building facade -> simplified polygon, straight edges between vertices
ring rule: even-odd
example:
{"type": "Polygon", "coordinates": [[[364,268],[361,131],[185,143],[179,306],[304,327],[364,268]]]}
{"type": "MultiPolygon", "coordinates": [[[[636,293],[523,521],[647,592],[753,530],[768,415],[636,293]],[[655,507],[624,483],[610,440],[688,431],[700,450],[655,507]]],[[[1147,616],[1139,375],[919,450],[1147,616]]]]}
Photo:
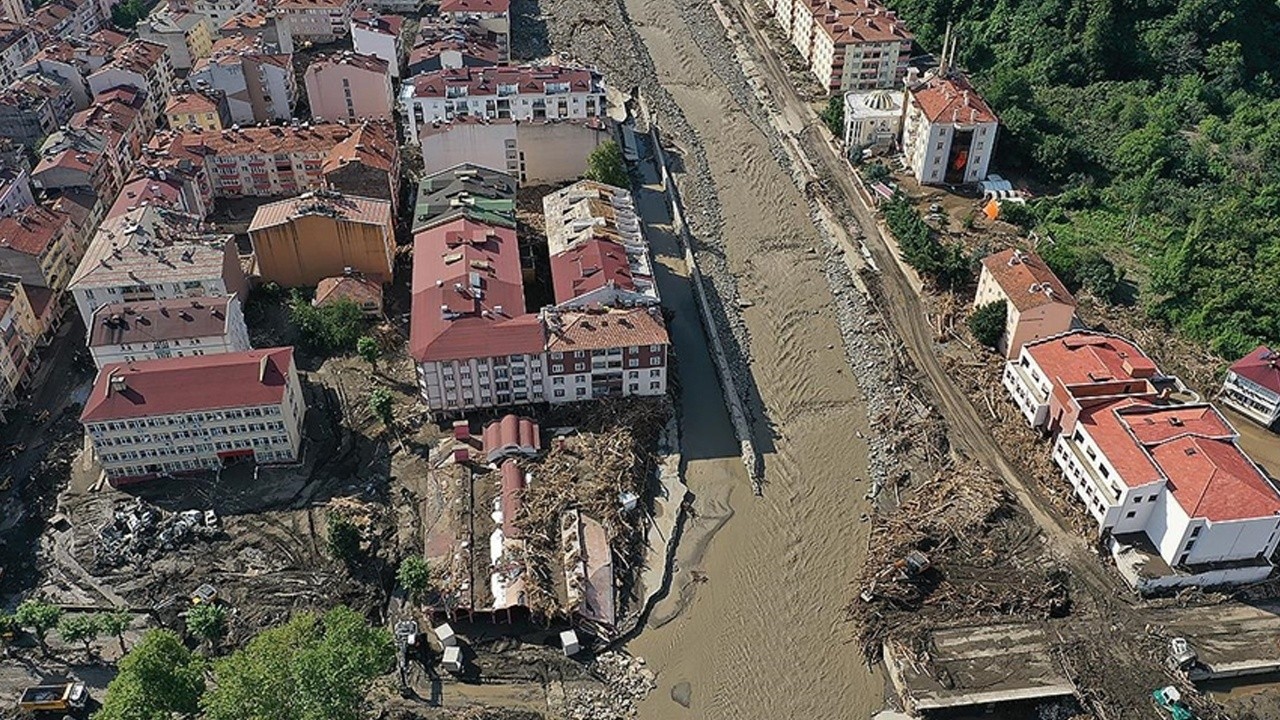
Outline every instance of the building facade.
{"type": "Polygon", "coordinates": [[[851,153],[867,148],[887,149],[893,147],[901,135],[901,122],[903,113],[901,93],[884,90],[846,92],[844,99],[844,144],[851,153]]]}
{"type": "Polygon", "coordinates": [[[1260,346],[1249,354],[1231,365],[1226,375],[1219,399],[1224,403],[1265,427],[1275,427],[1280,421],[1280,353],[1266,346],[1260,346]]]}
{"type": "Polygon", "coordinates": [[[58,76],[35,72],[19,78],[0,91],[0,127],[4,128],[5,135],[15,141],[33,149],[39,147],[47,136],[68,122],[76,110],[76,104],[70,88],[58,76]]]}
{"type": "Polygon", "coordinates": [[[115,50],[110,61],[87,78],[90,90],[96,96],[119,87],[132,88],[143,95],[142,116],[146,136],[155,131],[174,85],[174,75],[167,47],[163,44],[135,38],[115,50]]]}
{"type": "Polygon", "coordinates": [[[3,420],[4,411],[16,403],[18,393],[27,387],[38,366],[39,357],[35,350],[41,331],[29,297],[20,279],[11,275],[0,275],[0,420],[3,420]]]}
{"type": "Polygon", "coordinates": [[[976,183],[986,178],[994,151],[999,123],[995,114],[968,81],[958,73],[947,71],[944,64],[942,71],[931,72],[918,81],[908,78],[906,110],[903,125],[902,146],[907,164],[919,183],[936,185],[955,185],[976,183]]]}
{"type": "Polygon", "coordinates": [[[306,406],[291,348],[273,348],[225,354],[160,359],[106,365],[99,373],[81,416],[96,458],[112,484],[175,476],[196,471],[216,470],[233,463],[250,460],[259,464],[296,462],[300,457],[306,406]]]}
{"type": "Polygon", "coordinates": [[[18,277],[27,287],[36,286],[48,288],[59,298],[68,285],[71,276],[84,250],[74,242],[78,229],[68,214],[52,210],[42,205],[33,205],[19,210],[11,216],[0,219],[0,273],[18,277]]]}
{"type": "Polygon", "coordinates": [[[202,15],[208,18],[211,27],[216,29],[220,27],[234,16],[253,12],[256,6],[255,0],[169,0],[168,6],[171,11],[178,12],[190,12],[202,15]]]}
{"type": "Polygon", "coordinates": [[[219,38],[238,37],[258,37],[272,51],[284,54],[292,54],[295,48],[289,26],[273,11],[239,14],[229,19],[218,28],[219,38]]]}
{"type": "Polygon", "coordinates": [[[188,78],[188,84],[197,91],[220,92],[226,96],[231,121],[235,124],[248,125],[276,120],[287,120],[291,118],[298,93],[292,62],[292,56],[275,51],[258,37],[227,37],[214,43],[210,56],[197,61],[188,78]]]}
{"type": "Polygon", "coordinates": [[[354,272],[386,282],[392,279],[395,251],[393,217],[390,201],[345,195],[331,191],[316,191],[295,198],[259,206],[248,230],[253,247],[259,275],[262,279],[285,287],[314,286],[326,278],[354,272]]]}
{"type": "Polygon", "coordinates": [[[198,60],[208,56],[212,48],[214,32],[209,19],[202,14],[191,12],[172,12],[167,7],[159,6],[149,16],[138,24],[136,30],[140,38],[165,45],[168,50],[172,68],[181,71],[190,70],[198,60]]]}
{"type": "Polygon", "coordinates": [[[1017,249],[1007,249],[984,257],[974,303],[975,308],[995,302],[1006,302],[1006,325],[996,347],[1009,359],[1017,358],[1024,344],[1064,333],[1071,329],[1075,320],[1076,300],[1042,259],[1034,253],[1017,249]]]}
{"type": "Polygon", "coordinates": [[[351,17],[356,4],[353,0],[279,0],[275,5],[275,11],[289,26],[292,38],[296,42],[328,43],[347,36],[349,30],[351,17]]]}
{"type": "Polygon", "coordinates": [[[379,15],[363,10],[357,10],[351,16],[351,35],[355,52],[380,58],[386,62],[392,79],[400,79],[400,67],[403,56],[401,35],[403,31],[403,18],[395,15],[379,15]]]}
{"type": "Polygon", "coordinates": [[[9,20],[0,20],[0,87],[7,86],[19,77],[19,69],[38,52],[39,46],[36,36],[25,25],[9,20]]]}
{"type": "Polygon", "coordinates": [[[165,113],[169,127],[175,129],[197,129],[203,132],[217,132],[231,127],[233,123],[225,93],[214,90],[203,92],[185,92],[175,93],[170,99],[165,109],[165,113]]]}
{"type": "Polygon", "coordinates": [[[174,357],[198,356],[247,351],[251,349],[248,332],[239,298],[233,295],[218,297],[202,297],[106,304],[97,309],[87,332],[87,345],[98,369],[113,363],[126,363],[174,357]]]}
{"type": "Polygon", "coordinates": [[[11,216],[21,209],[36,204],[32,193],[29,173],[26,167],[0,169],[0,218],[11,216]]]}
{"type": "Polygon", "coordinates": [[[602,118],[562,121],[540,121],[490,120],[486,118],[467,117],[448,122],[430,123],[422,127],[418,139],[427,175],[442,172],[462,163],[472,163],[506,171],[526,184],[550,184],[575,180],[586,172],[588,155],[600,144],[612,138],[606,122],[602,118]]]}
{"type": "Polygon", "coordinates": [[[387,61],[375,56],[346,51],[337,55],[317,58],[310,63],[303,74],[307,97],[313,119],[319,122],[381,120],[390,122],[393,118],[393,99],[392,78],[387,61]]]}

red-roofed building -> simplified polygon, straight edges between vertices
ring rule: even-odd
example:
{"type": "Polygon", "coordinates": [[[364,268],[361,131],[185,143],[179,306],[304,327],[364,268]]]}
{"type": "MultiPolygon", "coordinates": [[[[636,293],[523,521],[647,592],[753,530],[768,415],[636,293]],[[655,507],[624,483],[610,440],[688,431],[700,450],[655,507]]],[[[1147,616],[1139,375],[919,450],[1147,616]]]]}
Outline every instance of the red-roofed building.
{"type": "Polygon", "coordinates": [[[84,251],[75,245],[78,229],[69,215],[38,205],[23,208],[10,217],[0,219],[0,272],[20,277],[25,285],[47,287],[60,299],[84,251]]]}
{"type": "Polygon", "coordinates": [[[773,4],[791,7],[774,11],[780,25],[787,23],[786,29],[793,45],[807,62],[822,86],[831,93],[899,87],[905,75],[914,40],[913,36],[896,14],[875,0],[774,0],[773,4]]]}
{"type": "Polygon", "coordinates": [[[217,91],[225,94],[230,119],[233,124],[247,125],[291,118],[298,96],[297,83],[290,54],[282,52],[275,46],[267,44],[260,36],[248,35],[223,38],[214,43],[208,56],[196,61],[187,79],[190,86],[201,91],[217,91]]]}
{"type": "Polygon", "coordinates": [[[508,414],[485,425],[482,435],[482,448],[487,462],[493,463],[503,458],[518,456],[534,456],[541,448],[541,435],[539,425],[531,419],[513,414],[508,414]]]}
{"type": "Polygon", "coordinates": [[[298,43],[306,41],[321,43],[332,42],[347,35],[352,14],[356,6],[355,0],[278,0],[274,5],[274,11],[289,25],[291,37],[298,43]]]}
{"type": "Polygon", "coordinates": [[[440,3],[438,12],[442,18],[457,24],[474,22],[497,37],[502,52],[502,61],[510,60],[510,0],[444,0],[440,3]]]}
{"type": "Polygon", "coordinates": [[[139,39],[134,39],[117,48],[108,62],[87,78],[90,90],[96,96],[117,87],[129,87],[143,94],[144,100],[140,111],[144,130],[142,135],[147,136],[155,130],[174,84],[173,70],[167,47],[163,44],[139,39]]]}
{"type": "Polygon", "coordinates": [[[348,51],[333,55],[316,57],[304,70],[304,82],[312,117],[319,121],[347,121],[382,120],[390,122],[393,118],[393,101],[392,76],[388,62],[380,57],[348,51]]]}
{"type": "Polygon", "coordinates": [[[215,469],[235,462],[290,463],[299,459],[305,403],[291,348],[286,347],[223,354],[160,359],[106,365],[99,373],[81,416],[97,457],[112,485],[215,469]]]}
{"type": "Polygon", "coordinates": [[[96,365],[101,368],[109,364],[175,357],[197,356],[246,351],[251,347],[239,298],[233,295],[218,297],[198,297],[104,304],[96,310],[87,329],[88,345],[96,365]]]}
{"type": "Polygon", "coordinates": [[[1274,428],[1280,421],[1280,352],[1265,346],[1259,346],[1255,350],[1231,365],[1227,373],[1219,399],[1261,425],[1274,428]]]}
{"type": "Polygon", "coordinates": [[[1024,345],[1017,360],[1011,360],[1006,365],[1003,377],[1004,385],[1030,424],[1046,432],[1071,433],[1082,410],[1125,397],[1155,399],[1182,389],[1177,378],[1164,376],[1152,360],[1132,342],[1116,336],[1086,331],[1075,331],[1024,345]]]}
{"type": "Polygon", "coordinates": [[[942,67],[917,80],[908,75],[907,84],[908,98],[903,126],[902,146],[907,164],[920,184],[955,185],[978,183],[987,177],[1000,121],[981,96],[961,73],[948,70],[945,63],[942,67]]]}
{"type": "Polygon", "coordinates": [[[1017,249],[1007,249],[984,257],[974,303],[975,308],[1003,300],[1006,305],[1006,326],[996,346],[1009,359],[1017,358],[1026,343],[1064,333],[1070,330],[1075,318],[1076,300],[1038,254],[1017,249]]]}
{"type": "Polygon", "coordinates": [[[383,291],[381,284],[376,280],[356,274],[349,274],[341,276],[322,278],[317,285],[312,304],[317,307],[321,307],[342,301],[349,301],[358,305],[366,316],[377,318],[382,317],[383,291]]]}
{"type": "Polygon", "coordinates": [[[642,234],[630,193],[626,190],[590,180],[582,180],[568,187],[545,196],[543,200],[545,224],[557,305],[562,308],[582,308],[595,304],[609,306],[658,304],[659,300],[648,244],[642,234]]]}
{"type": "Polygon", "coordinates": [[[1136,577],[1139,589],[1185,585],[1248,583],[1268,577],[1272,568],[1270,561],[1280,539],[1280,493],[1271,479],[1236,445],[1237,433],[1218,411],[1208,404],[1157,405],[1136,398],[1123,398],[1083,410],[1073,431],[1058,436],[1052,455],[1118,555],[1145,539],[1169,567],[1155,573],[1149,566],[1136,577]]]}
{"type": "Polygon", "coordinates": [[[351,34],[355,52],[378,57],[386,62],[392,78],[399,79],[401,61],[403,57],[401,37],[403,31],[404,17],[396,15],[380,15],[364,10],[357,10],[351,16],[351,34]]]}

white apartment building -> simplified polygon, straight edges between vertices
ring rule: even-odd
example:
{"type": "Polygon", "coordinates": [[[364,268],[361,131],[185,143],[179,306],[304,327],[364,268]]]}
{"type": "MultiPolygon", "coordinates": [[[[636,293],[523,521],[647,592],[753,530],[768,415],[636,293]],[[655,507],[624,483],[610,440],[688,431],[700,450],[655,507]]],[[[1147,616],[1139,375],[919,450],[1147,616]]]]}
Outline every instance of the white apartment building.
{"type": "Polygon", "coordinates": [[[349,31],[350,23],[356,4],[354,0],[279,0],[274,9],[289,27],[293,40],[298,43],[306,42],[327,43],[346,36],[349,31]]]}
{"type": "Polygon", "coordinates": [[[142,113],[144,131],[143,136],[148,136],[157,126],[175,83],[167,46],[163,44],[136,38],[117,49],[111,60],[87,78],[90,91],[96,96],[117,87],[129,87],[144,93],[142,113]]]}
{"type": "Polygon", "coordinates": [[[0,169],[0,218],[11,216],[22,208],[35,204],[34,198],[31,187],[29,172],[25,167],[0,169]]]}
{"type": "Polygon", "coordinates": [[[101,223],[68,286],[86,327],[91,327],[96,309],[105,304],[213,296],[244,295],[247,289],[233,236],[209,233],[199,218],[149,204],[106,219],[101,223]]]}
{"type": "Polygon", "coordinates": [[[208,18],[212,28],[219,28],[234,16],[246,13],[252,13],[256,7],[256,0],[169,0],[169,8],[174,11],[181,11],[198,13],[208,18]]]}
{"type": "Polygon", "coordinates": [[[0,87],[6,87],[19,77],[19,69],[38,52],[39,47],[35,34],[23,25],[7,20],[0,20],[0,87]]]}
{"type": "Polygon", "coordinates": [[[470,116],[448,122],[424,124],[416,139],[420,144],[426,176],[463,164],[475,164],[506,171],[525,184],[554,184],[579,179],[587,169],[587,159],[596,147],[612,137],[604,118],[564,121],[538,121],[492,120],[470,116]]]}
{"type": "Polygon", "coordinates": [[[893,146],[901,134],[902,106],[902,94],[885,90],[847,92],[844,97],[844,143],[851,153],[864,148],[885,148],[893,146]]]}
{"type": "Polygon", "coordinates": [[[606,115],[606,89],[602,76],[593,69],[546,66],[493,67],[468,67],[435,71],[421,75],[404,84],[400,97],[401,105],[406,113],[408,125],[407,135],[411,142],[417,142],[420,131],[425,125],[468,117],[522,121],[566,120],[602,117],[606,115]]]}
{"type": "Polygon", "coordinates": [[[401,77],[400,68],[402,53],[401,35],[403,28],[403,18],[395,15],[377,15],[364,10],[353,12],[351,19],[351,35],[355,52],[360,54],[376,56],[387,62],[392,78],[397,80],[401,77]]]}
{"type": "Polygon", "coordinates": [[[218,91],[225,93],[232,122],[246,126],[262,122],[290,119],[298,96],[297,81],[293,68],[291,55],[279,52],[257,36],[237,36],[222,39],[214,44],[210,56],[197,61],[187,79],[189,85],[199,91],[218,91]]]}
{"type": "Polygon", "coordinates": [[[95,312],[87,340],[90,351],[99,370],[110,363],[126,363],[165,358],[210,355],[245,351],[251,348],[240,300],[234,295],[219,297],[200,297],[153,301],[115,303],[103,305],[95,312]]]}
{"type": "Polygon", "coordinates": [[[959,73],[947,72],[945,65],[936,72],[932,71],[919,80],[908,78],[906,111],[903,127],[902,146],[907,164],[920,184],[955,185],[976,183],[986,178],[995,146],[999,121],[985,101],[959,73]]]}
{"type": "Polygon", "coordinates": [[[1219,400],[1265,427],[1272,427],[1280,422],[1280,353],[1266,346],[1261,346],[1231,365],[1226,375],[1219,400]]]}
{"type": "Polygon", "coordinates": [[[218,469],[237,462],[252,461],[259,464],[296,462],[300,457],[306,406],[291,347],[212,355],[159,359],[106,365],[99,373],[81,416],[97,459],[112,485],[218,469]]]}

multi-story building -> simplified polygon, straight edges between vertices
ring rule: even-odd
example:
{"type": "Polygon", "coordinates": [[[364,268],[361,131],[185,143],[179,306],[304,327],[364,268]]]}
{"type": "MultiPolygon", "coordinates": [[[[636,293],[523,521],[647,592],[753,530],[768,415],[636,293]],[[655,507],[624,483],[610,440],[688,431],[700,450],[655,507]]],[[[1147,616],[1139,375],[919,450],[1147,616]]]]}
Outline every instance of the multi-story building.
{"type": "Polygon", "coordinates": [[[1224,403],[1265,427],[1275,427],[1280,420],[1280,353],[1267,346],[1260,346],[1253,351],[1231,365],[1226,375],[1219,399],[1224,403]]]}
{"type": "Polygon", "coordinates": [[[306,405],[291,348],[287,347],[221,354],[170,358],[107,365],[100,371],[80,417],[98,460],[112,485],[218,469],[237,462],[252,461],[260,464],[296,462],[300,457],[306,405]]]}
{"type": "Polygon", "coordinates": [[[390,201],[345,195],[324,189],[291,199],[263,205],[258,208],[248,230],[253,247],[258,274],[262,279],[285,287],[314,286],[323,279],[354,272],[385,282],[391,281],[395,252],[393,217],[390,201]]]}
{"type": "Polygon", "coordinates": [[[94,312],[103,304],[198,297],[245,296],[247,288],[233,236],[214,234],[206,229],[199,218],[149,204],[103,220],[68,285],[87,328],[92,321],[94,312]]]}
{"type": "Polygon", "coordinates": [[[974,306],[979,307],[995,302],[1004,301],[1006,309],[1006,326],[996,345],[1008,360],[1017,358],[1026,343],[1064,333],[1071,329],[1075,319],[1076,301],[1056,275],[1037,254],[1019,249],[1006,249],[983,258],[974,306]]]}
{"type": "Polygon", "coordinates": [[[200,297],[105,304],[97,309],[87,330],[87,344],[98,369],[113,363],[126,363],[165,358],[210,355],[245,351],[251,348],[240,300],[234,295],[219,297],[200,297]]]}
{"type": "Polygon", "coordinates": [[[144,94],[142,115],[146,136],[155,130],[174,85],[173,69],[168,54],[168,48],[163,44],[135,38],[115,50],[110,61],[88,77],[89,88],[95,96],[118,87],[130,87],[144,94]]]}
{"type": "Polygon", "coordinates": [[[297,99],[297,84],[293,69],[291,55],[279,52],[256,36],[222,38],[214,44],[210,56],[197,61],[188,77],[188,85],[199,91],[217,91],[225,94],[232,122],[243,125],[290,119],[297,99]]]}
{"type": "Polygon", "coordinates": [[[495,35],[500,45],[503,61],[510,60],[510,0],[443,0],[439,6],[439,15],[447,21],[457,24],[474,22],[495,35]]]}
{"type": "Polygon", "coordinates": [[[127,86],[110,90],[96,96],[94,104],[74,115],[67,125],[70,130],[97,134],[106,140],[104,151],[108,158],[113,173],[109,185],[94,188],[105,195],[114,193],[132,171],[148,133],[143,117],[145,98],[140,93],[127,86]]]}
{"type": "Polygon", "coordinates": [[[1077,331],[1029,343],[1023,346],[1017,359],[1006,362],[1003,378],[1003,384],[1031,426],[1049,433],[1072,432],[1080,414],[1091,405],[1123,398],[1155,400],[1182,390],[1177,378],[1164,376],[1154,362],[1132,342],[1116,336],[1086,331],[1077,331]]]}
{"type": "Polygon", "coordinates": [[[65,131],[59,130],[49,135],[41,146],[39,160],[31,175],[33,187],[47,191],[58,190],[74,190],[112,195],[120,186],[118,179],[121,169],[113,164],[114,149],[109,146],[107,137],[94,130],[82,130],[68,127],[65,131]]]}
{"type": "Polygon", "coordinates": [[[237,37],[256,37],[261,39],[266,46],[275,52],[290,55],[294,52],[294,45],[288,24],[282,21],[275,12],[253,12],[237,15],[229,19],[217,30],[220,38],[237,37]]]}
{"type": "Polygon", "coordinates": [[[20,209],[34,205],[35,201],[31,188],[29,170],[25,167],[0,168],[0,218],[12,216],[20,209]]]}
{"type": "Polygon", "coordinates": [[[0,3],[0,20],[6,20],[16,24],[24,24],[28,18],[29,14],[24,0],[2,0],[0,3]]]}
{"type": "Polygon", "coordinates": [[[39,47],[36,36],[26,26],[7,20],[0,20],[0,87],[7,86],[19,77],[19,69],[37,53],[39,47]]]}
{"type": "Polygon", "coordinates": [[[3,412],[16,402],[18,392],[27,387],[39,364],[39,355],[34,351],[41,332],[36,315],[24,286],[16,276],[0,274],[0,420],[3,420],[3,412]]]}
{"type": "Polygon", "coordinates": [[[190,70],[198,60],[210,54],[214,39],[214,30],[207,16],[194,12],[174,12],[163,6],[158,6],[149,16],[137,25],[136,30],[140,38],[165,45],[168,49],[173,70],[190,70]]]}
{"type": "Polygon", "coordinates": [[[488,225],[501,226],[513,229],[517,226],[515,213],[517,182],[511,175],[476,164],[462,164],[424,177],[419,183],[415,204],[412,227],[414,233],[464,217],[488,225]]]}
{"type": "Polygon", "coordinates": [[[470,116],[482,118],[533,121],[599,118],[606,115],[606,89],[601,74],[591,69],[548,65],[509,67],[470,67],[442,70],[422,75],[404,84],[401,95],[409,126],[407,134],[411,142],[417,139],[421,128],[434,122],[445,122],[470,116]]]}
{"type": "Polygon", "coordinates": [[[205,217],[208,213],[208,209],[199,193],[185,183],[180,174],[146,168],[131,179],[122,187],[113,204],[106,211],[103,217],[112,217],[150,205],[173,210],[197,217],[205,217]]]}
{"type": "Polygon", "coordinates": [[[876,90],[867,92],[848,91],[844,97],[844,144],[851,154],[867,148],[888,148],[893,146],[901,135],[902,105],[902,93],[885,90],[876,90]]]}
{"type": "Polygon", "coordinates": [[[543,309],[542,317],[546,328],[545,383],[545,400],[552,403],[587,400],[612,396],[657,396],[665,394],[667,386],[667,363],[670,343],[660,309],[655,306],[627,308],[596,307],[580,310],[543,309]]]}
{"type": "Polygon", "coordinates": [[[401,35],[403,31],[404,18],[394,15],[378,15],[365,10],[356,10],[351,17],[351,35],[355,52],[362,54],[375,56],[387,62],[391,77],[395,79],[400,79],[400,66],[403,55],[401,35]]]}
{"type": "Polygon", "coordinates": [[[17,277],[28,287],[45,287],[52,291],[56,299],[60,299],[84,250],[74,244],[77,228],[69,215],[38,205],[33,205],[18,211],[12,216],[0,219],[0,273],[17,277]]]}
{"type": "Polygon", "coordinates": [[[985,101],[961,74],[948,70],[945,63],[936,71],[931,71],[918,80],[908,76],[902,144],[906,161],[917,181],[923,184],[940,184],[955,185],[976,183],[986,178],[995,145],[999,121],[985,101]]]}
{"type": "Polygon", "coordinates": [[[623,189],[590,180],[584,180],[543,197],[545,227],[556,303],[559,309],[584,309],[590,306],[637,306],[656,305],[660,302],[648,244],[643,235],[630,193],[623,189]]]}
{"type": "Polygon", "coordinates": [[[349,135],[330,149],[321,165],[324,187],[347,194],[389,200],[394,212],[398,206],[400,169],[394,124],[390,123],[367,122],[353,127],[349,135]]]}
{"type": "Polygon", "coordinates": [[[219,28],[234,16],[254,12],[256,5],[255,0],[169,0],[168,5],[169,9],[175,12],[192,12],[207,17],[212,28],[219,28]]]}
{"type": "Polygon", "coordinates": [[[102,25],[102,20],[95,0],[52,0],[36,10],[27,24],[41,43],[68,37],[79,37],[91,34],[99,30],[102,25]]]}
{"type": "Polygon", "coordinates": [[[277,0],[274,9],[289,26],[292,38],[297,42],[308,41],[316,43],[328,43],[347,36],[349,30],[351,17],[356,5],[355,0],[277,0]]]}
{"type": "Polygon", "coordinates": [[[374,9],[390,13],[395,13],[403,15],[418,15],[422,13],[423,8],[423,4],[422,0],[369,0],[360,4],[364,7],[374,9]]]}
{"type": "Polygon", "coordinates": [[[46,44],[30,59],[20,69],[21,74],[40,73],[49,76],[57,77],[72,95],[77,109],[83,109],[92,102],[92,95],[86,78],[105,63],[105,57],[89,50],[89,44],[76,41],[55,41],[46,44]]]}
{"type": "Polygon", "coordinates": [[[417,138],[423,155],[425,172],[429,174],[439,172],[462,163],[474,163],[504,170],[514,175],[524,184],[552,184],[579,179],[587,169],[587,158],[596,147],[612,137],[605,118],[590,118],[578,120],[529,120],[497,119],[470,116],[449,121],[422,125],[417,138]]]}
{"type": "Polygon", "coordinates": [[[309,64],[303,74],[308,102],[313,119],[318,122],[335,121],[393,120],[393,95],[391,75],[387,61],[376,56],[346,51],[336,55],[318,57],[309,64]]]}
{"type": "Polygon", "coordinates": [[[216,132],[231,127],[233,123],[230,113],[229,104],[225,93],[217,90],[209,90],[201,92],[180,92],[173,95],[166,106],[165,115],[170,128],[187,130],[196,129],[207,132],[216,132]]]}
{"type": "Polygon", "coordinates": [[[790,39],[824,89],[833,94],[847,91],[898,88],[905,76],[914,41],[913,36],[898,17],[875,0],[795,0],[791,15],[790,39]]]}
{"type": "Polygon", "coordinates": [[[30,148],[37,148],[49,134],[68,122],[77,108],[70,88],[57,76],[36,72],[19,78],[0,91],[0,127],[9,138],[30,148]]]}
{"type": "Polygon", "coordinates": [[[445,69],[495,66],[503,62],[503,50],[496,35],[472,22],[458,24],[423,20],[419,28],[419,32],[409,56],[408,77],[445,69]]]}

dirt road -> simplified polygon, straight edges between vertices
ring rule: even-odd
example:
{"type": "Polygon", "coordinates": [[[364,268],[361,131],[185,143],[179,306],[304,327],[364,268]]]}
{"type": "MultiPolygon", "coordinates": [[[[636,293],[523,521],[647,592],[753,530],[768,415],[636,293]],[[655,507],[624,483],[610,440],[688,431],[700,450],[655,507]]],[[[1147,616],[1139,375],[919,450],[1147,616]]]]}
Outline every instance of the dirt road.
{"type": "MultiPolygon", "coordinates": [[[[743,313],[749,331],[752,374],[768,424],[762,424],[766,484],[763,498],[754,498],[729,428],[674,238],[660,230],[650,236],[661,268],[659,279],[665,304],[677,310],[673,326],[681,383],[686,481],[696,497],[694,519],[682,540],[672,592],[628,649],[643,656],[658,674],[658,688],[641,707],[641,718],[866,717],[881,706],[882,681],[863,666],[855,650],[842,642],[851,632],[840,617],[865,539],[858,517],[863,510],[862,490],[851,480],[866,473],[865,448],[856,434],[867,432],[867,416],[842,348],[819,255],[811,250],[821,245],[801,195],[771,154],[766,136],[743,114],[725,111],[738,101],[714,74],[670,0],[638,0],[627,7],[665,85],[698,135],[710,164],[722,213],[727,263],[737,280],[740,296],[755,303],[743,313]],[[687,696],[687,708],[671,698],[675,695],[687,696]]],[[[640,200],[646,219],[666,213],[651,166],[640,200]]]]}

